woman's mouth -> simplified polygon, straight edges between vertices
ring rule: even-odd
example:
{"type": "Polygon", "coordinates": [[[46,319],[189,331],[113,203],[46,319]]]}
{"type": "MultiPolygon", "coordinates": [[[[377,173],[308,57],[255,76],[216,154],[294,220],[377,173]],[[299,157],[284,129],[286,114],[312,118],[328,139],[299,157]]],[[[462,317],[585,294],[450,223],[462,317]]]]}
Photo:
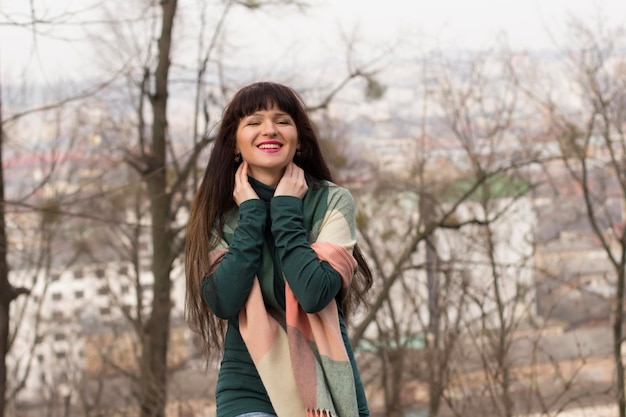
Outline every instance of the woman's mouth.
{"type": "Polygon", "coordinates": [[[263,142],[256,147],[259,149],[265,152],[277,152],[282,146],[283,145],[279,142],[263,142]]]}

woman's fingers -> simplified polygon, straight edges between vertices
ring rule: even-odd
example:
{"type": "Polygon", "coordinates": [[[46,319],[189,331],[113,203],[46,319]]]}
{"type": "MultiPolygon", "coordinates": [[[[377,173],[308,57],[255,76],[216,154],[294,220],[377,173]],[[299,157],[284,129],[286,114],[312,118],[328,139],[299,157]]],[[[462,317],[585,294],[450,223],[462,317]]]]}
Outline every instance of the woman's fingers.
{"type": "Polygon", "coordinates": [[[235,174],[235,184],[233,192],[233,198],[238,206],[239,205],[246,200],[258,198],[258,196],[250,184],[248,180],[248,167],[247,162],[243,161],[238,168],[235,174]]]}
{"type": "Polygon", "coordinates": [[[285,171],[275,191],[275,196],[282,195],[294,196],[302,199],[306,193],[308,188],[303,170],[292,162],[285,169],[285,171]]]}

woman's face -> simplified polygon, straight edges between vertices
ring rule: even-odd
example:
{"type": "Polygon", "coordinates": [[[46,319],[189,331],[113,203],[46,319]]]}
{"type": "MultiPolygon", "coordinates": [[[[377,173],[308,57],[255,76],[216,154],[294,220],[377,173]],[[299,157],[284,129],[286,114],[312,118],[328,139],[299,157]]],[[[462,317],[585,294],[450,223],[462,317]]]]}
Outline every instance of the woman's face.
{"type": "Polygon", "coordinates": [[[282,175],[286,166],[292,161],[296,151],[299,147],[297,131],[294,121],[289,114],[274,106],[268,109],[258,111],[241,119],[238,126],[236,136],[236,153],[240,153],[243,161],[248,162],[249,175],[267,185],[276,186],[282,175]]]}

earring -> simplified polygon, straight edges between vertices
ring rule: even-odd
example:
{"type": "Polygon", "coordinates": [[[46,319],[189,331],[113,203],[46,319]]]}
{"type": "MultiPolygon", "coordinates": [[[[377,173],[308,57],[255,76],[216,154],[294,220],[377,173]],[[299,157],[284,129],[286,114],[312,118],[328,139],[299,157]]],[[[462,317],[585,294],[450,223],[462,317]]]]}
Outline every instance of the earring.
{"type": "Polygon", "coordinates": [[[301,150],[298,149],[296,152],[296,156],[300,157],[302,154],[301,150]]]}
{"type": "Polygon", "coordinates": [[[236,163],[237,163],[241,162],[242,158],[241,159],[241,155],[240,153],[236,153],[234,157],[235,164],[236,163]]]}

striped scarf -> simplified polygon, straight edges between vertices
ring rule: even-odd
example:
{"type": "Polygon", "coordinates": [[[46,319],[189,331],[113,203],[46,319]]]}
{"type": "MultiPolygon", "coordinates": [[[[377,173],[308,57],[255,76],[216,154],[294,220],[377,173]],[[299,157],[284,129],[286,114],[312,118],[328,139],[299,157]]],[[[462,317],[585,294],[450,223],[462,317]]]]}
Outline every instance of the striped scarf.
{"type": "MultiPolygon", "coordinates": [[[[239,326],[241,334],[276,412],[279,417],[354,417],[359,415],[352,369],[342,337],[336,302],[330,302],[321,312],[310,314],[305,312],[286,283],[286,312],[284,321],[269,314],[265,308],[258,278],[256,277],[245,305],[239,315],[239,326]]],[[[352,254],[342,247],[328,242],[316,242],[311,245],[320,260],[328,262],[342,277],[342,292],[349,288],[357,264],[352,254]]],[[[227,249],[217,249],[211,253],[211,259],[219,259],[227,249]]]]}

